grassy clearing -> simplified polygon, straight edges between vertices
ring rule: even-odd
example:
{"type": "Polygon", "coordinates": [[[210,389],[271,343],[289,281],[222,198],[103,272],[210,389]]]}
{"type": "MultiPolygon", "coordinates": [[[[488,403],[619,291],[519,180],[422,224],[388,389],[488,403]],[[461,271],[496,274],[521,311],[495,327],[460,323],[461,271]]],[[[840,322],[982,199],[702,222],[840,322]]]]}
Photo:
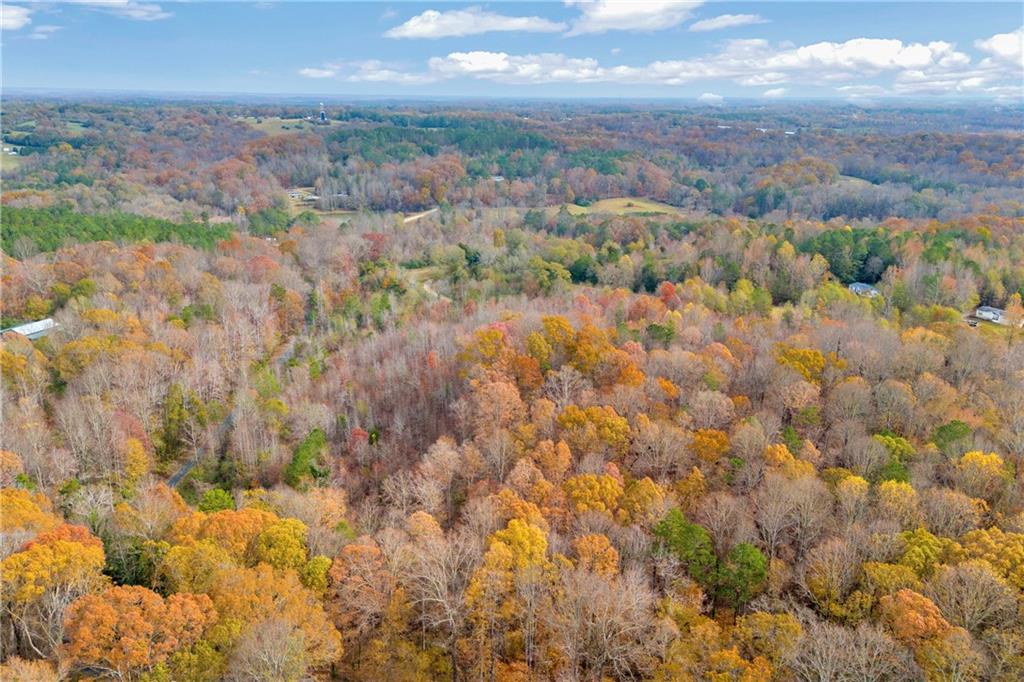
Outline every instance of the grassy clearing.
{"type": "MultiPolygon", "coordinates": [[[[675,215],[680,216],[686,214],[682,209],[663,203],[647,199],[635,197],[624,197],[599,200],[588,206],[573,204],[566,205],[570,214],[577,216],[591,214],[635,215],[650,214],[675,215]]],[[[482,214],[491,219],[511,218],[514,214],[528,210],[531,207],[496,207],[477,209],[482,214]]],[[[561,209],[561,205],[547,206],[546,210],[549,216],[556,214],[561,209]]]]}
{"type": "MultiPolygon", "coordinates": [[[[290,213],[294,216],[304,211],[308,210],[318,214],[322,212],[315,210],[312,202],[306,201],[300,198],[294,198],[290,196],[288,197],[290,213]]],[[[296,187],[288,190],[290,194],[297,191],[303,194],[310,195],[314,194],[316,188],[310,187],[296,187]]]]}
{"type": "Polygon", "coordinates": [[[6,153],[2,153],[0,156],[0,172],[4,173],[11,172],[17,169],[22,162],[22,157],[18,156],[11,156],[6,153]]]}
{"type": "MultiPolygon", "coordinates": [[[[22,163],[24,157],[19,155],[11,156],[5,150],[0,153],[0,172],[11,172],[18,168],[22,163]]],[[[19,152],[21,152],[21,147],[5,141],[1,147],[19,152]]]]}
{"type": "Polygon", "coordinates": [[[1024,335],[1024,331],[1019,329],[1015,330],[1010,325],[1002,325],[991,322],[982,320],[975,329],[988,338],[1006,341],[1010,340],[1011,335],[1019,336],[1024,335]]]}
{"type": "Polygon", "coordinates": [[[863,190],[874,186],[869,181],[856,177],[844,175],[840,175],[837,179],[835,185],[838,188],[854,190],[863,190]]]}
{"type": "Polygon", "coordinates": [[[35,130],[37,124],[35,120],[27,120],[21,122],[14,126],[6,128],[4,132],[7,135],[19,134],[26,135],[35,130]]]}
{"type": "Polygon", "coordinates": [[[434,283],[444,278],[444,269],[440,266],[426,266],[417,268],[406,268],[405,271],[408,281],[413,287],[417,287],[427,294],[430,299],[438,299],[451,302],[451,299],[447,296],[438,292],[434,287],[434,283]]]}
{"type": "MultiPolygon", "coordinates": [[[[624,197],[599,200],[587,206],[581,206],[573,203],[567,206],[568,211],[573,215],[581,215],[606,213],[622,215],[647,213],[670,214],[680,214],[681,210],[667,204],[647,199],[635,197],[624,197]]],[[[556,211],[561,207],[555,207],[556,211]]]]}
{"type": "Polygon", "coordinates": [[[238,120],[241,120],[251,127],[268,135],[292,134],[311,131],[315,128],[314,124],[303,119],[283,119],[279,117],[265,117],[261,118],[249,117],[244,117],[238,120]]]}
{"type": "Polygon", "coordinates": [[[427,281],[431,281],[441,279],[443,275],[443,269],[439,266],[432,265],[415,268],[407,268],[406,272],[410,280],[415,283],[420,284],[427,281]]]}
{"type": "Polygon", "coordinates": [[[88,128],[78,121],[67,121],[65,125],[69,133],[73,135],[79,135],[86,131],[88,128]]]}
{"type": "MultiPolygon", "coordinates": [[[[340,223],[341,219],[356,213],[356,211],[350,210],[322,210],[315,207],[315,202],[304,200],[300,198],[293,198],[289,195],[289,212],[294,217],[306,211],[312,212],[318,216],[323,220],[329,221],[334,220],[340,223]]],[[[315,187],[299,187],[289,189],[289,193],[296,191],[312,196],[315,192],[315,187]]]]}
{"type": "Polygon", "coordinates": [[[341,227],[347,220],[351,216],[357,212],[353,211],[316,211],[312,211],[319,217],[321,225],[337,228],[341,227]]]}

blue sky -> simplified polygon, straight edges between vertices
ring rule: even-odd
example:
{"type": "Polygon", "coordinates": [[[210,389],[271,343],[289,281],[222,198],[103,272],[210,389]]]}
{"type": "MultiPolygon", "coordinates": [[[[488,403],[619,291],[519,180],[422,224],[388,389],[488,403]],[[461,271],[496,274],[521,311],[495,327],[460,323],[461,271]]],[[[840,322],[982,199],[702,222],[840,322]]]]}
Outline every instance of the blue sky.
{"type": "Polygon", "coordinates": [[[2,6],[3,87],[321,95],[575,97],[695,97],[712,104],[737,98],[780,100],[813,97],[866,100],[898,96],[919,99],[950,97],[1021,101],[1024,78],[1024,12],[1020,3],[712,2],[673,0],[573,0],[547,3],[279,2],[144,2],[133,0],[80,0],[76,2],[13,2],[2,6]]]}

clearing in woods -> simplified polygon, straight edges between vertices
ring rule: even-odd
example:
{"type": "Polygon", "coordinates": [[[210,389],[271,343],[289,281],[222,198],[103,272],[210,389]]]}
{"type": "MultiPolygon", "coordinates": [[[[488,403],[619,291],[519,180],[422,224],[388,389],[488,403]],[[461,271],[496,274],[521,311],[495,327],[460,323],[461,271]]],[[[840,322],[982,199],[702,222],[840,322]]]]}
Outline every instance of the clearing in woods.
{"type": "MultiPolygon", "coordinates": [[[[676,207],[663,203],[647,199],[634,197],[624,197],[598,200],[586,206],[575,204],[568,204],[567,209],[573,215],[608,213],[620,215],[649,213],[670,214],[679,214],[683,211],[676,207]]],[[[557,211],[561,207],[553,207],[557,211]]]]}
{"type": "Polygon", "coordinates": [[[313,123],[304,119],[283,119],[279,117],[240,117],[239,120],[256,129],[268,135],[291,134],[313,131],[315,127],[313,123]]]}
{"type": "Polygon", "coordinates": [[[4,151],[0,157],[0,172],[9,172],[14,170],[22,163],[22,157],[9,155],[4,151]]]}

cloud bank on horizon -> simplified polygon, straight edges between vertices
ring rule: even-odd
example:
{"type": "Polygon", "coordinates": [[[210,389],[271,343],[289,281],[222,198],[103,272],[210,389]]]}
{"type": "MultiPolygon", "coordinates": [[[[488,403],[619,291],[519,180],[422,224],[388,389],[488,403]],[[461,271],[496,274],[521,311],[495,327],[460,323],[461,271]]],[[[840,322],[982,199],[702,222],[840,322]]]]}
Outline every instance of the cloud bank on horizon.
{"type": "MultiPolygon", "coordinates": [[[[602,83],[676,86],[699,81],[727,80],[751,88],[796,83],[834,86],[836,92],[855,97],[869,94],[873,96],[981,95],[999,98],[1020,98],[1024,92],[1024,26],[1004,33],[976,39],[974,45],[984,56],[978,61],[947,41],[907,42],[897,38],[852,38],[842,42],[821,41],[801,46],[774,43],[756,38],[726,40],[721,50],[695,58],[658,60],[642,65],[610,65],[591,57],[579,58],[555,51],[520,54],[487,50],[454,51],[427,59],[424,69],[412,70],[377,59],[336,62],[300,69],[300,75],[315,78],[338,78],[350,82],[392,82],[406,84],[429,84],[462,77],[518,86],[557,83],[587,84],[602,83]],[[887,84],[857,82],[888,75],[887,84]]],[[[657,32],[681,26],[704,4],[703,0],[565,0],[565,6],[579,10],[579,15],[569,24],[536,16],[512,16],[485,11],[477,7],[442,11],[430,9],[383,33],[388,38],[427,38],[458,37],[500,31],[562,33],[566,37],[615,32],[657,32]]],[[[688,26],[688,32],[711,32],[769,22],[758,14],[722,14],[695,21],[688,26]]],[[[774,86],[760,93],[765,98],[783,98],[789,89],[774,86]]],[[[721,96],[704,92],[698,100],[720,102],[721,96]]]]}
{"type": "MultiPolygon", "coordinates": [[[[809,93],[843,98],[910,97],[970,97],[1017,101],[1024,99],[1024,26],[1010,25],[997,33],[967,34],[952,20],[956,35],[921,39],[911,12],[902,22],[881,22],[870,31],[853,29],[837,40],[844,26],[821,26],[817,37],[800,22],[804,11],[763,3],[756,14],[703,0],[564,0],[563,4],[425,5],[387,9],[374,27],[353,25],[338,31],[359,37],[363,55],[330,56],[330,47],[321,47],[322,59],[306,59],[286,70],[296,80],[337,87],[372,84],[385,91],[415,86],[438,91],[479,84],[525,94],[545,86],[570,86],[582,93],[627,95],[638,88],[671,96],[686,93],[710,104],[725,99],[714,91],[727,91],[730,97],[784,98],[809,93]],[[642,36],[642,49],[623,50],[616,42],[642,36]],[[802,38],[789,39],[785,31],[802,29],[802,38]]],[[[168,26],[215,10],[213,5],[175,5],[137,0],[66,0],[62,3],[4,4],[0,20],[7,46],[13,37],[61,42],[69,27],[61,23],[63,9],[73,8],[118,20],[168,26]]],[[[247,3],[238,9],[298,10],[287,3],[247,3]]],[[[305,8],[345,10],[351,5],[304,4],[305,8]]],[[[268,69],[248,66],[246,74],[267,73],[268,69]]],[[[216,12],[228,11],[218,2],[216,12]]]]}
{"type": "MultiPolygon", "coordinates": [[[[857,81],[888,75],[888,85],[865,85],[861,94],[907,96],[974,94],[1002,98],[1021,98],[1024,73],[1024,27],[1010,32],[976,40],[974,46],[985,55],[977,61],[950,42],[906,43],[899,39],[855,38],[840,43],[827,41],[800,46],[770,43],[762,39],[733,39],[725,41],[720,51],[689,59],[653,61],[639,66],[602,64],[597,58],[578,58],[555,52],[520,54],[482,50],[454,52],[428,59],[424,69],[407,71],[379,60],[326,63],[301,69],[300,75],[313,78],[338,78],[351,82],[435,83],[456,78],[468,78],[512,85],[612,83],[621,85],[646,84],[677,86],[695,82],[725,80],[751,88],[795,83],[834,86],[837,93],[856,94],[857,81]]],[[[785,95],[786,88],[774,87],[761,93],[764,97],[777,98],[785,95]]]]}

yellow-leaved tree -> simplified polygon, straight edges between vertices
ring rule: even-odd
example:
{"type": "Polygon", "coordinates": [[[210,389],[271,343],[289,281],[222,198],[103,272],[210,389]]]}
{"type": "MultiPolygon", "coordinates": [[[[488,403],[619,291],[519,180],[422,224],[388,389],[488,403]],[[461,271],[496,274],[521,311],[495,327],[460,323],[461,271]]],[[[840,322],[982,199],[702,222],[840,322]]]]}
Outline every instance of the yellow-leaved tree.
{"type": "Polygon", "coordinates": [[[103,574],[105,559],[102,543],[84,527],[63,525],[41,534],[18,551],[5,558],[0,565],[0,582],[3,598],[0,602],[4,613],[17,633],[18,653],[31,657],[47,657],[54,654],[64,639],[64,611],[75,599],[103,588],[109,580],[103,574]]]}
{"type": "Polygon", "coordinates": [[[548,541],[543,529],[519,519],[511,519],[506,527],[492,535],[481,565],[474,573],[466,591],[466,602],[472,627],[472,640],[478,672],[490,677],[499,661],[523,661],[528,666],[535,665],[538,653],[537,630],[544,599],[551,597],[550,586],[554,578],[552,564],[547,555],[548,541]]]}

